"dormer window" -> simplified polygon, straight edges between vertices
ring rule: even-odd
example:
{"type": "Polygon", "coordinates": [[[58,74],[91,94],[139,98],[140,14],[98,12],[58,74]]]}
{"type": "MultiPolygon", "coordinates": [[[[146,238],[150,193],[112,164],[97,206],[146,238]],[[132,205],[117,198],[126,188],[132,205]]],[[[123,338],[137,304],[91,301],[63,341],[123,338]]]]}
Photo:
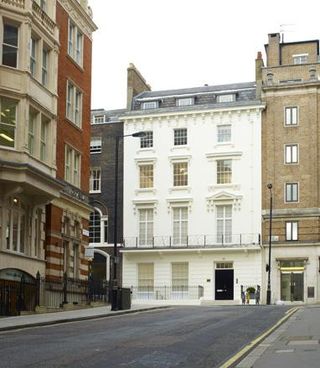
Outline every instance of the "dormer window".
{"type": "Polygon", "coordinates": [[[308,54],[296,54],[298,55],[293,55],[293,63],[296,64],[303,64],[308,63],[308,54]]]}
{"type": "Polygon", "coordinates": [[[179,106],[187,106],[194,105],[194,98],[192,97],[188,98],[178,98],[176,101],[176,105],[179,106]]]}
{"type": "Polygon", "coordinates": [[[105,121],[105,115],[97,115],[93,116],[92,120],[92,124],[97,124],[106,122],[105,121]]]}
{"type": "Polygon", "coordinates": [[[149,101],[147,102],[143,102],[141,106],[141,109],[145,110],[150,109],[155,109],[159,107],[159,101],[149,101]]]}
{"type": "Polygon", "coordinates": [[[217,102],[220,103],[234,102],[236,100],[236,96],[233,92],[232,94],[226,94],[218,95],[217,98],[217,102]]]}

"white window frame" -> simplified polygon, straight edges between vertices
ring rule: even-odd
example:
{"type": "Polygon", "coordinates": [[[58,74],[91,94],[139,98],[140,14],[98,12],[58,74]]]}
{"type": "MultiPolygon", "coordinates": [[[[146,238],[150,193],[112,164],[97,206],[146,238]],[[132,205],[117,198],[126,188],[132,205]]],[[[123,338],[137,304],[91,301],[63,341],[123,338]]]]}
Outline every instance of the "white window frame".
{"type": "Polygon", "coordinates": [[[50,119],[44,115],[42,113],[41,118],[40,137],[40,156],[39,156],[41,161],[48,161],[48,144],[50,133],[49,128],[50,130],[50,119]]]}
{"type": "Polygon", "coordinates": [[[37,38],[33,35],[32,35],[30,39],[30,72],[32,77],[36,78],[37,76],[37,59],[38,59],[37,55],[39,43],[37,38]]]}
{"type": "Polygon", "coordinates": [[[180,107],[194,105],[194,97],[185,97],[183,98],[178,98],[176,101],[176,106],[180,107]]]}
{"type": "Polygon", "coordinates": [[[216,205],[216,225],[217,243],[229,244],[232,243],[232,235],[233,215],[232,217],[233,208],[232,204],[227,204],[225,205],[216,205]],[[223,213],[222,212],[222,216],[219,215],[219,209],[221,209],[223,213]],[[229,209],[231,214],[229,217],[227,211],[227,207],[229,212],[229,209]]]}
{"type": "Polygon", "coordinates": [[[284,109],[284,125],[287,127],[293,126],[297,126],[299,123],[299,110],[298,106],[286,106],[284,109]]]}
{"type": "Polygon", "coordinates": [[[172,209],[172,242],[174,246],[187,246],[188,242],[188,236],[189,220],[188,207],[186,206],[173,206],[172,209]]]}
{"type": "Polygon", "coordinates": [[[299,163],[299,148],[298,144],[286,144],[285,146],[285,150],[284,154],[285,156],[284,158],[285,164],[290,164],[290,165],[299,163]]]}
{"type": "Polygon", "coordinates": [[[80,29],[69,17],[68,32],[68,54],[78,65],[82,66],[83,64],[83,54],[84,38],[83,31],[82,33],[80,29]]]}
{"type": "Polygon", "coordinates": [[[308,63],[308,59],[309,55],[308,53],[303,53],[305,54],[298,54],[292,55],[293,59],[293,64],[296,65],[306,64],[308,63]]]}
{"type": "Polygon", "coordinates": [[[140,163],[139,166],[139,188],[142,189],[152,189],[154,186],[154,167],[153,163],[140,163]]]}
{"type": "Polygon", "coordinates": [[[298,239],[298,221],[288,221],[285,223],[286,229],[286,241],[297,241],[298,239]]]}
{"type": "Polygon", "coordinates": [[[154,208],[147,207],[143,207],[138,209],[138,242],[139,246],[152,246],[153,242],[154,234],[154,208]],[[145,215],[144,217],[141,215],[145,215]]]}
{"type": "Polygon", "coordinates": [[[1,64],[10,67],[14,68],[18,68],[19,66],[19,45],[20,29],[19,25],[16,24],[12,22],[4,20],[2,25],[3,29],[2,36],[1,42],[2,40],[1,51],[1,64]],[[17,45],[13,44],[14,43],[9,44],[4,42],[4,32],[5,26],[13,27],[17,29],[17,45]],[[13,50],[15,50],[15,65],[11,65],[5,64],[3,62],[4,51],[4,47],[7,47],[13,50]]]}
{"type": "Polygon", "coordinates": [[[18,106],[19,101],[9,98],[5,96],[0,96],[0,137],[5,140],[11,143],[10,145],[1,145],[0,143],[0,147],[5,148],[9,148],[14,149],[16,145],[16,130],[17,126],[18,106]],[[14,124],[3,123],[2,116],[7,112],[2,110],[3,102],[4,100],[8,100],[12,102],[14,105],[14,110],[15,108],[14,115],[14,121],[13,119],[14,124]],[[13,138],[1,130],[2,129],[6,129],[13,130],[13,138]]]}
{"type": "Polygon", "coordinates": [[[148,299],[153,295],[154,291],[154,263],[148,262],[141,263],[143,262],[137,264],[137,278],[138,292],[139,298],[144,299],[148,299]]]}
{"type": "Polygon", "coordinates": [[[188,143],[188,129],[186,128],[176,128],[178,129],[174,129],[174,146],[186,146],[188,143]]]}
{"type": "Polygon", "coordinates": [[[101,168],[99,167],[94,167],[90,169],[90,171],[89,192],[92,193],[101,193],[101,168]]]}
{"type": "Polygon", "coordinates": [[[65,173],[64,180],[75,186],[80,188],[81,184],[81,154],[77,151],[68,145],[66,143],[65,148],[65,173]]]}
{"type": "Polygon", "coordinates": [[[285,203],[295,203],[299,202],[299,184],[296,182],[291,182],[289,183],[285,183],[285,203]]]}
{"type": "Polygon", "coordinates": [[[219,159],[217,160],[216,161],[216,181],[218,185],[221,184],[232,184],[233,171],[232,168],[232,159],[219,159]],[[225,164],[228,163],[230,162],[230,173],[227,169],[226,171],[228,165],[225,164]],[[223,163],[223,167],[220,168],[219,166],[222,166],[218,163],[223,163]],[[220,169],[224,169],[225,170],[220,170],[220,169]]]}
{"type": "Polygon", "coordinates": [[[227,94],[223,94],[217,95],[217,102],[220,103],[228,103],[236,101],[236,94],[234,93],[225,93],[227,94]]]}
{"type": "Polygon", "coordinates": [[[173,187],[187,187],[189,183],[189,162],[187,161],[174,161],[173,163],[172,161],[173,173],[173,187]]]}
{"type": "Polygon", "coordinates": [[[188,297],[189,281],[189,263],[187,262],[172,262],[171,265],[171,288],[172,286],[171,294],[171,298],[174,299],[184,299],[188,297]]]}
{"type": "Polygon", "coordinates": [[[92,124],[99,124],[104,123],[106,122],[106,118],[105,115],[93,115],[92,120],[92,124]]]}
{"type": "Polygon", "coordinates": [[[42,51],[42,60],[41,77],[41,81],[42,85],[47,87],[49,84],[48,72],[49,70],[49,63],[50,51],[47,47],[43,46],[42,51]]]}
{"type": "Polygon", "coordinates": [[[66,115],[67,119],[74,123],[74,124],[80,128],[81,128],[82,124],[82,113],[83,95],[82,91],[78,88],[70,81],[68,79],[67,83],[66,106],[66,115]]]}
{"type": "Polygon", "coordinates": [[[155,109],[159,107],[159,101],[146,101],[141,104],[141,108],[142,110],[155,109]]]}
{"type": "Polygon", "coordinates": [[[102,137],[92,137],[90,143],[90,154],[102,153],[102,137]]]}
{"type": "Polygon", "coordinates": [[[230,143],[232,138],[232,128],[231,124],[225,124],[221,125],[218,125],[217,128],[217,143],[221,144],[226,143],[230,143]]]}
{"type": "Polygon", "coordinates": [[[149,148],[153,147],[153,131],[144,131],[145,135],[142,137],[140,137],[140,148],[143,149],[149,148]]]}

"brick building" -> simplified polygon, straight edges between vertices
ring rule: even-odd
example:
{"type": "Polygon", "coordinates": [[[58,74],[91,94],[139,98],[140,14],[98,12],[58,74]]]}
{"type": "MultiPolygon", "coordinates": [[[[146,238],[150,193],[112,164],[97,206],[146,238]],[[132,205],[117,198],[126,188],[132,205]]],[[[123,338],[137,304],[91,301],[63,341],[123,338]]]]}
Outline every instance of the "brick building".
{"type": "Polygon", "coordinates": [[[88,199],[89,183],[89,166],[90,156],[89,152],[90,132],[91,67],[92,34],[96,27],[92,20],[91,10],[85,0],[57,0],[56,18],[59,29],[58,83],[57,128],[56,157],[57,177],[64,186],[59,198],[51,202],[47,207],[46,219],[47,223],[46,232],[46,256],[47,262],[46,277],[50,279],[61,279],[64,274],[73,279],[86,279],[88,275],[88,263],[84,256],[85,248],[88,244],[88,226],[91,209],[88,199]]]}
{"type": "Polygon", "coordinates": [[[263,114],[262,135],[262,204],[263,216],[262,237],[266,261],[268,257],[270,207],[270,195],[272,194],[273,202],[271,278],[271,302],[279,300],[311,303],[320,300],[320,287],[319,266],[320,252],[319,211],[320,203],[319,190],[320,186],[319,165],[320,146],[319,141],[319,90],[320,86],[319,77],[320,70],[319,57],[319,40],[314,40],[286,43],[281,41],[279,34],[270,34],[266,50],[266,65],[265,67],[260,53],[256,61],[257,86],[261,93],[262,100],[267,105],[263,114]],[[267,187],[268,183],[272,184],[272,192],[267,187]]]}

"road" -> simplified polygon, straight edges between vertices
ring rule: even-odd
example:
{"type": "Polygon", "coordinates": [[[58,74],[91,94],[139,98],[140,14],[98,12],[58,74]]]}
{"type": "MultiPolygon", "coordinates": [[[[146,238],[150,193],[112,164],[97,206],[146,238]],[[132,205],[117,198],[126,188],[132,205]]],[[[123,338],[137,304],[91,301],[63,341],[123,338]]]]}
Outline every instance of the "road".
{"type": "Polygon", "coordinates": [[[41,368],[65,367],[72,368],[90,367],[117,368],[210,368],[217,367],[248,343],[279,320],[289,308],[284,306],[233,306],[215,307],[174,307],[162,310],[125,315],[87,321],[75,322],[58,325],[32,328],[4,333],[0,334],[0,368],[7,368],[29,367],[41,368]]]}

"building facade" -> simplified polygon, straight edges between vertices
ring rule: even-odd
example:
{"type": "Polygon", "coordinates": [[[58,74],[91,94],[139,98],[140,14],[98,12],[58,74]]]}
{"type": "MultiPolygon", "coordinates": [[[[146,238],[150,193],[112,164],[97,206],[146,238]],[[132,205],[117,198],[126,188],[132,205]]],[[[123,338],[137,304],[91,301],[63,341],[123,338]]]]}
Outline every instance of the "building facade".
{"type": "Polygon", "coordinates": [[[257,60],[257,85],[261,90],[261,99],[267,106],[263,113],[262,136],[262,179],[263,243],[267,260],[269,251],[270,213],[270,194],[273,200],[271,241],[272,245],[271,268],[271,302],[299,302],[312,303],[320,300],[319,261],[320,257],[319,208],[319,106],[319,41],[315,40],[286,43],[281,41],[279,34],[270,34],[266,47],[266,66],[263,62],[260,54],[257,60]],[[272,192],[267,187],[268,183],[272,184],[272,192]]]}
{"type": "Polygon", "coordinates": [[[128,103],[129,111],[120,118],[124,121],[124,135],[128,136],[124,142],[124,225],[124,246],[121,251],[123,258],[123,286],[132,288],[135,300],[160,300],[197,303],[201,301],[240,303],[241,291],[250,286],[260,288],[262,281],[261,271],[263,262],[260,244],[261,210],[261,176],[260,172],[261,156],[261,114],[264,107],[256,97],[255,83],[237,84],[165,91],[146,91],[137,95],[128,103]],[[129,136],[142,130],[146,135],[139,139],[129,136]]]}
{"type": "Polygon", "coordinates": [[[17,291],[22,279],[31,290],[28,300],[20,301],[20,308],[31,309],[34,305],[34,285],[37,272],[45,275],[45,206],[52,200],[59,197],[59,193],[63,186],[56,178],[57,80],[56,75],[57,71],[59,43],[55,0],[49,2],[27,0],[23,1],[0,1],[0,108],[1,112],[0,127],[0,272],[1,314],[15,314],[17,305],[17,291]]]}
{"type": "Polygon", "coordinates": [[[57,176],[64,187],[59,198],[54,200],[47,206],[46,225],[46,257],[47,261],[46,274],[46,279],[61,279],[65,274],[68,278],[77,279],[86,279],[88,275],[88,263],[85,257],[85,248],[89,242],[89,217],[91,210],[89,203],[89,177],[90,155],[89,151],[90,141],[90,111],[91,89],[91,68],[92,34],[96,27],[92,20],[91,10],[85,0],[58,0],[56,8],[56,19],[59,29],[58,84],[58,100],[57,109],[58,113],[57,126],[56,158],[57,176]]]}
{"type": "MultiPolygon", "coordinates": [[[[91,132],[90,155],[90,203],[94,210],[90,214],[89,240],[90,244],[90,248],[93,248],[93,256],[91,268],[93,281],[110,281],[112,260],[114,249],[114,217],[115,165],[115,141],[117,136],[123,136],[123,123],[118,119],[119,114],[123,114],[125,110],[120,110],[106,111],[102,109],[98,109],[91,112],[91,132]]],[[[123,150],[121,141],[119,146],[118,159],[118,184],[117,237],[117,244],[122,244],[123,203],[122,199],[123,185],[123,150]]],[[[121,280],[121,262],[118,268],[118,280],[121,280]]]]}

